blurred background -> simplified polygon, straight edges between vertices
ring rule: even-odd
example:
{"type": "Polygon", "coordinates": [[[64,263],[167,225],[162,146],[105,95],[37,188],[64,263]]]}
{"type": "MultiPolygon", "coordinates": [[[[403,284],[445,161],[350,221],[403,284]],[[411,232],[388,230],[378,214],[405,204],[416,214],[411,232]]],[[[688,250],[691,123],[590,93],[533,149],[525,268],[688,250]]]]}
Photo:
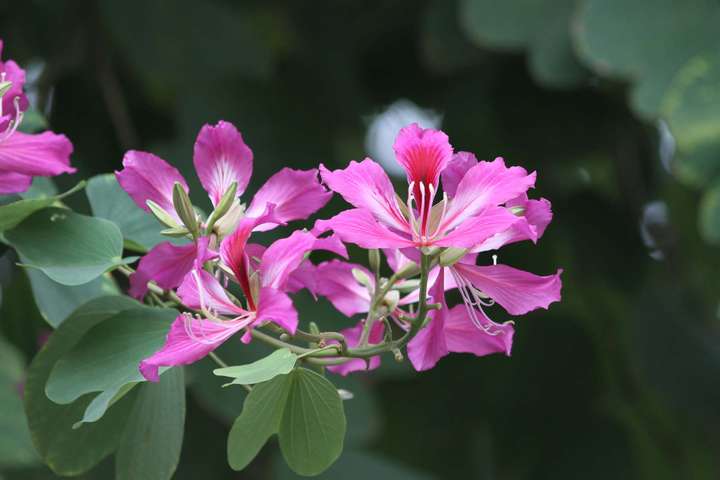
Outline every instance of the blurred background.
{"type": "MultiPolygon", "coordinates": [[[[32,107],[74,142],[77,176],[54,179],[62,191],[82,178],[119,169],[124,150],[151,150],[182,169],[201,206],[208,206],[192,170],[192,144],[201,125],[224,119],[236,124],[255,154],[251,193],[279,168],[338,167],[370,155],[404,182],[389,149],[399,127],[412,121],[446,130],[455,149],[472,151],[483,160],[498,156],[539,173],[535,196],[552,200],[555,219],[538,245],[513,245],[500,251],[501,262],[543,275],[564,267],[563,303],[518,319],[512,358],[453,355],[422,375],[386,359],[380,371],[337,381],[356,396],[345,404],[350,429],[344,455],[324,479],[720,479],[720,35],[720,4],[715,0],[389,0],[384,2],[179,0],[72,1],[28,0],[0,3],[0,36],[5,42],[4,58],[13,58],[27,70],[32,107]]],[[[33,453],[22,418],[18,389],[24,364],[38,348],[38,337],[49,331],[33,301],[28,279],[6,257],[0,268],[3,285],[0,329],[17,354],[0,365],[0,479],[54,479],[33,453]]],[[[225,442],[229,424],[242,408],[243,392],[220,387],[203,363],[189,369],[190,397],[183,454],[175,479],[293,479],[272,441],[247,471],[231,472],[225,460],[225,442]]],[[[351,324],[325,302],[299,296],[300,319],[334,327],[351,324]]],[[[233,343],[221,353],[231,361],[253,358],[253,351],[233,343]]],[[[81,478],[111,479],[112,459],[81,478]]],[[[326,218],[344,206],[337,198],[319,214],[326,218]]],[[[82,194],[69,202],[86,211],[82,194]]],[[[500,309],[492,311],[494,320],[508,320],[500,309]]]]}

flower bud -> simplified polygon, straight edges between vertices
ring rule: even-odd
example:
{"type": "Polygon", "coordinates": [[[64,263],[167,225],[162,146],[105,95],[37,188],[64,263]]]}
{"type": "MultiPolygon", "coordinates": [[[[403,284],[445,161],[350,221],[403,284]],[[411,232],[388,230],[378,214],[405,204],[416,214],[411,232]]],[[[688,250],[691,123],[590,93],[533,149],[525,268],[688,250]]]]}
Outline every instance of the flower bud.
{"type": "Polygon", "coordinates": [[[377,249],[372,249],[368,251],[369,263],[370,268],[374,273],[378,274],[380,270],[380,266],[381,262],[379,250],[377,249]]]}
{"type": "Polygon", "coordinates": [[[360,284],[364,286],[370,290],[373,288],[373,284],[370,278],[364,271],[357,268],[352,268],[352,273],[354,277],[360,284]]]}
{"type": "Polygon", "coordinates": [[[8,81],[0,81],[0,98],[11,89],[12,85],[12,82],[8,81]]]}
{"type": "Polygon", "coordinates": [[[147,200],[146,204],[158,221],[171,229],[175,229],[182,228],[172,216],[166,211],[156,203],[151,200],[147,200]]]}
{"type": "Polygon", "coordinates": [[[514,206],[509,208],[510,212],[515,215],[518,216],[523,216],[525,212],[525,208],[522,206],[514,206]]]}
{"type": "Polygon", "coordinates": [[[223,216],[215,221],[214,229],[219,238],[221,239],[234,232],[243,216],[244,218],[245,206],[236,198],[233,200],[229,209],[223,216]]]}
{"type": "Polygon", "coordinates": [[[398,271],[396,274],[398,278],[407,278],[415,276],[420,273],[420,269],[419,265],[413,262],[410,262],[398,271]]]}
{"type": "Polygon", "coordinates": [[[178,215],[191,234],[196,238],[199,234],[199,227],[197,219],[197,215],[190,199],[187,193],[183,187],[179,182],[175,182],[173,190],[173,204],[178,215]]]}
{"type": "Polygon", "coordinates": [[[233,205],[236,198],[237,186],[237,182],[233,182],[220,200],[215,209],[210,216],[207,223],[206,232],[208,235],[213,230],[215,223],[227,213],[233,205]]]}
{"type": "Polygon", "coordinates": [[[181,226],[177,228],[171,228],[163,230],[160,233],[165,236],[174,237],[183,237],[187,236],[190,232],[184,227],[181,226]]]}
{"type": "Polygon", "coordinates": [[[439,264],[444,267],[451,266],[456,263],[466,255],[468,251],[468,249],[451,247],[452,248],[448,248],[442,252],[439,258],[439,264]]]}

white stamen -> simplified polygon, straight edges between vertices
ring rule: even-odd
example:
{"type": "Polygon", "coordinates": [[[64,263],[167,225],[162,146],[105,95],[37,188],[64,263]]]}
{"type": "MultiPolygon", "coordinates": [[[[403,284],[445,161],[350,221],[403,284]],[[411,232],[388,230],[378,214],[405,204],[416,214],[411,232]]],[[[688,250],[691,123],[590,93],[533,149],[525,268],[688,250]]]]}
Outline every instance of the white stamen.
{"type": "Polygon", "coordinates": [[[457,285],[469,316],[476,327],[489,335],[494,336],[506,333],[502,330],[503,325],[492,321],[483,310],[483,306],[488,307],[494,305],[494,300],[484,300],[481,296],[481,292],[473,286],[452,267],[450,270],[457,285]],[[485,323],[479,318],[477,313],[478,309],[485,323]]]}
{"type": "MultiPolygon", "coordinates": [[[[20,97],[15,97],[13,101],[15,109],[15,118],[10,121],[5,131],[0,134],[0,142],[2,142],[10,137],[17,129],[21,123],[24,115],[19,106],[20,97]]],[[[2,116],[2,112],[1,107],[2,103],[0,100],[0,116],[2,116]]]]}
{"type": "Polygon", "coordinates": [[[492,255],[493,265],[495,266],[497,265],[498,257],[497,253],[492,255]]]}

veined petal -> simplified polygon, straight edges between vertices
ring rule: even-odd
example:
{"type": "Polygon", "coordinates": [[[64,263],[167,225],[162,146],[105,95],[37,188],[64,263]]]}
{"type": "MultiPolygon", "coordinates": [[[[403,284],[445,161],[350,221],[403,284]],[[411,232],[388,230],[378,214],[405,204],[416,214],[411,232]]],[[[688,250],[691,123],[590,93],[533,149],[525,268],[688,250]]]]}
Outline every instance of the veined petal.
{"type": "Polygon", "coordinates": [[[348,258],[348,254],[347,249],[340,237],[334,234],[332,234],[326,237],[317,238],[313,246],[313,250],[321,250],[329,252],[334,253],[346,259],[348,258]]]}
{"type": "MultiPolygon", "coordinates": [[[[246,216],[257,216],[264,212],[268,203],[275,204],[275,216],[284,222],[295,220],[305,219],[323,207],[332,197],[332,193],[326,190],[319,182],[317,169],[305,170],[296,170],[288,168],[284,168],[275,174],[258,190],[246,212],[246,216]]],[[[255,231],[266,231],[273,228],[278,224],[270,223],[266,223],[256,226],[255,231]]]]}
{"type": "Polygon", "coordinates": [[[261,284],[264,287],[270,287],[281,290],[284,288],[289,276],[295,269],[299,267],[306,253],[312,250],[317,239],[311,233],[302,231],[295,231],[291,236],[276,241],[265,250],[262,256],[260,264],[261,284]]]}
{"type": "Polygon", "coordinates": [[[449,142],[448,136],[443,131],[432,129],[422,129],[418,124],[413,123],[400,130],[393,146],[398,161],[406,170],[408,182],[415,182],[416,194],[418,202],[421,196],[418,184],[422,183],[426,186],[433,185],[437,191],[438,182],[441,174],[452,158],[453,150],[449,142]]]}
{"type": "Polygon", "coordinates": [[[114,172],[118,182],[139,207],[146,211],[151,212],[146,202],[150,200],[157,204],[170,214],[177,218],[173,204],[173,190],[175,182],[179,182],[187,193],[189,191],[186,181],[178,170],[159,157],[150,153],[138,151],[128,151],[123,158],[123,170],[114,172]]]}
{"type": "Polygon", "coordinates": [[[290,275],[285,286],[284,291],[290,293],[296,293],[305,288],[316,298],[317,296],[317,279],[316,266],[310,261],[306,259],[290,275]]]}
{"type": "Polygon", "coordinates": [[[403,268],[411,263],[415,263],[415,262],[403,254],[400,249],[393,249],[387,248],[383,249],[387,262],[393,272],[397,272],[403,268]]]}
{"type": "MultiPolygon", "coordinates": [[[[339,365],[328,366],[327,371],[344,376],[356,371],[366,371],[373,370],[379,367],[381,363],[380,355],[370,357],[369,364],[363,359],[354,359],[339,365]]],[[[362,321],[352,327],[339,331],[344,335],[346,342],[350,347],[355,347],[358,345],[364,325],[362,321]]],[[[383,321],[376,321],[372,326],[368,340],[368,344],[373,345],[379,344],[383,340],[385,332],[385,326],[383,321]]],[[[337,343],[335,340],[328,343],[337,343]]]]}
{"type": "Polygon", "coordinates": [[[512,323],[503,324],[497,327],[492,335],[481,329],[477,328],[469,316],[467,309],[464,305],[458,305],[449,310],[445,323],[445,338],[447,346],[450,352],[463,353],[471,353],[477,356],[482,356],[495,353],[503,353],[509,357],[511,353],[514,330],[512,323]]]}
{"type": "Polygon", "coordinates": [[[481,252],[498,249],[505,245],[521,241],[528,240],[535,242],[541,237],[552,219],[552,214],[551,205],[549,201],[543,198],[536,200],[528,200],[526,195],[523,195],[524,199],[521,201],[517,199],[507,203],[506,206],[511,207],[523,207],[524,213],[518,217],[519,221],[506,230],[496,234],[471,250],[474,252],[481,252]]]}
{"type": "Polygon", "coordinates": [[[251,177],[253,165],[253,153],[243,140],[241,133],[229,122],[221,121],[214,125],[204,125],[199,133],[194,146],[194,155],[193,160],[195,168],[202,185],[209,195],[212,202],[215,207],[233,182],[237,183],[236,195],[240,196],[245,190],[251,177]]]}
{"type": "Polygon", "coordinates": [[[447,210],[439,227],[443,231],[449,231],[490,206],[496,206],[504,203],[527,191],[535,182],[535,173],[527,174],[526,170],[520,167],[506,167],[502,158],[499,157],[492,162],[480,162],[469,170],[463,177],[459,184],[455,195],[449,203],[447,210]]]}
{"type": "Polygon", "coordinates": [[[173,323],[168,334],[165,344],[160,350],[140,363],[139,370],[146,379],[153,382],[159,381],[158,369],[162,366],[174,366],[191,364],[201,359],[217,348],[234,334],[247,325],[248,321],[244,320],[223,322],[217,322],[194,318],[184,315],[179,315],[173,323]]]}
{"type": "Polygon", "coordinates": [[[367,157],[360,163],[353,161],[344,169],[340,169],[333,171],[328,170],[324,165],[320,165],[320,170],[323,182],[332,190],[338,193],[349,203],[358,208],[369,211],[380,221],[386,225],[400,231],[408,230],[409,226],[397,203],[395,191],[389,178],[380,165],[367,157]]]}
{"type": "Polygon", "coordinates": [[[513,315],[521,315],[539,308],[547,309],[550,304],[561,299],[561,283],[560,276],[563,270],[558,270],[556,274],[545,276],[540,276],[504,265],[477,266],[459,263],[452,266],[475,287],[487,295],[513,315]]]}
{"type": "Polygon", "coordinates": [[[5,195],[24,192],[29,188],[32,182],[32,176],[20,174],[18,173],[0,170],[0,195],[5,195]]]}
{"type": "Polygon", "coordinates": [[[14,133],[0,143],[0,170],[19,173],[24,175],[39,176],[52,176],[64,173],[73,173],[77,170],[70,166],[70,156],[73,151],[72,143],[64,136],[47,131],[39,134],[27,134],[19,132],[14,133]]]}
{"type": "Polygon", "coordinates": [[[411,239],[403,237],[391,231],[383,225],[379,223],[369,211],[358,208],[344,211],[328,220],[317,220],[312,231],[317,235],[332,229],[345,243],[353,243],[363,248],[401,248],[415,246],[411,239]]]}
{"type": "Polygon", "coordinates": [[[217,279],[205,270],[196,268],[189,272],[185,277],[177,292],[184,305],[189,308],[195,310],[205,310],[217,313],[223,315],[231,315],[235,316],[247,313],[244,309],[234,304],[228,297],[226,292],[217,279]]]}
{"type": "Polygon", "coordinates": [[[298,315],[292,302],[288,295],[280,291],[270,287],[264,287],[260,289],[257,314],[257,318],[254,324],[260,324],[271,321],[284,329],[291,334],[295,334],[298,323],[298,315]]]}
{"type": "Polygon", "coordinates": [[[24,94],[25,72],[15,61],[11,60],[1,61],[3,47],[3,43],[0,39],[0,73],[5,73],[5,80],[11,82],[13,86],[2,96],[2,112],[14,118],[16,113],[15,99],[19,97],[18,104],[21,111],[27,110],[29,104],[26,95],[24,94]]]}
{"type": "Polygon", "coordinates": [[[441,177],[442,181],[443,191],[451,198],[455,196],[459,183],[467,172],[479,162],[473,153],[467,152],[457,152],[452,158],[445,169],[443,171],[441,177]]]}
{"type": "Polygon", "coordinates": [[[318,295],[324,296],[332,303],[334,307],[347,317],[351,317],[356,314],[367,312],[370,306],[371,298],[370,294],[365,286],[359,284],[352,273],[352,269],[357,269],[367,274],[374,285],[374,276],[363,266],[336,260],[320,263],[316,268],[316,282],[318,295]]]}
{"type": "Polygon", "coordinates": [[[436,245],[447,247],[471,248],[483,242],[497,233],[505,231],[514,224],[520,221],[519,217],[510,212],[507,208],[494,206],[488,206],[476,216],[467,219],[456,228],[446,235],[433,243],[436,245]]]}
{"type": "Polygon", "coordinates": [[[435,303],[441,303],[441,308],[430,313],[432,317],[430,321],[409,343],[407,348],[408,352],[408,356],[414,368],[418,371],[423,371],[433,368],[442,357],[446,356],[449,352],[444,333],[445,324],[448,311],[444,296],[444,269],[439,269],[439,275],[432,289],[431,295],[435,303]]]}

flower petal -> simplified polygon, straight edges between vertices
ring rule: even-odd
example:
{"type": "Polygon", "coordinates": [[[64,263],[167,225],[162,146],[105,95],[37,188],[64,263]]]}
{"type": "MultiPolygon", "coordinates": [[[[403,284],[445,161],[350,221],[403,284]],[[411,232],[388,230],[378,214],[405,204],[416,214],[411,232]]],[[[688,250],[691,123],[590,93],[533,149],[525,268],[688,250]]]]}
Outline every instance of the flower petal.
{"type": "Polygon", "coordinates": [[[47,131],[39,134],[27,134],[19,132],[14,133],[0,143],[0,170],[35,176],[52,176],[64,173],[73,173],[77,170],[70,166],[70,156],[73,151],[72,143],[64,136],[47,131]]]}
{"type": "Polygon", "coordinates": [[[316,235],[332,229],[345,243],[353,243],[363,248],[401,248],[415,246],[412,241],[391,231],[377,221],[369,211],[359,208],[344,211],[328,220],[317,220],[312,231],[316,235]]]}
{"type": "Polygon", "coordinates": [[[147,200],[151,200],[160,206],[179,221],[173,205],[173,190],[175,182],[179,182],[187,193],[189,191],[186,181],[178,170],[159,157],[150,153],[138,151],[128,151],[123,158],[123,170],[115,172],[116,178],[121,186],[142,210],[150,212],[150,208],[146,205],[147,200]]]}
{"type": "Polygon", "coordinates": [[[439,227],[443,231],[449,231],[480,212],[489,206],[496,206],[504,203],[527,191],[535,183],[535,173],[527,174],[526,170],[520,167],[506,167],[502,158],[499,157],[492,162],[480,162],[469,170],[464,176],[458,185],[455,195],[449,203],[446,213],[439,227]]]}
{"type": "Polygon", "coordinates": [[[471,250],[474,252],[481,252],[498,249],[505,245],[521,241],[528,240],[535,242],[541,237],[552,219],[552,214],[551,205],[549,201],[543,198],[536,200],[528,200],[526,195],[523,194],[524,200],[520,201],[515,200],[507,203],[507,207],[519,206],[524,209],[524,213],[519,217],[519,221],[506,230],[496,234],[471,250]]]}
{"type": "Polygon", "coordinates": [[[32,176],[20,174],[18,173],[0,170],[0,195],[5,195],[25,192],[30,186],[32,182],[32,176]]]}
{"type": "Polygon", "coordinates": [[[270,287],[281,290],[285,287],[289,276],[294,270],[298,268],[304,259],[306,253],[312,250],[317,239],[311,233],[302,231],[296,231],[288,237],[276,241],[265,250],[260,263],[261,285],[265,287],[270,287]]]}
{"type": "MultiPolygon", "coordinates": [[[[327,370],[333,373],[345,376],[352,372],[373,370],[379,367],[381,363],[380,355],[370,357],[369,362],[359,358],[351,360],[339,365],[328,366],[327,370]]],[[[354,347],[358,345],[364,325],[362,321],[352,327],[339,331],[344,335],[346,342],[350,347],[354,347]]],[[[385,324],[381,321],[376,321],[373,325],[368,340],[368,344],[373,345],[379,344],[383,340],[385,332],[385,324]]],[[[331,341],[327,343],[338,343],[335,341],[331,341]]]]}
{"type": "Polygon", "coordinates": [[[358,313],[368,312],[371,300],[370,294],[365,286],[359,284],[352,273],[353,268],[365,272],[374,284],[373,275],[363,266],[336,260],[320,263],[316,268],[317,294],[325,297],[332,303],[334,307],[346,316],[351,317],[358,313]]]}
{"type": "MultiPolygon", "coordinates": [[[[257,216],[264,212],[268,203],[275,204],[275,216],[284,222],[295,220],[305,219],[323,207],[332,197],[332,193],[327,191],[318,181],[318,169],[304,170],[295,170],[288,168],[284,168],[275,174],[258,190],[246,212],[247,216],[257,216]]],[[[266,231],[273,228],[278,224],[270,223],[266,223],[256,226],[255,231],[266,231]]]]}
{"type": "Polygon", "coordinates": [[[497,233],[505,231],[520,220],[519,218],[504,207],[489,206],[477,215],[466,220],[448,234],[433,243],[438,246],[464,248],[471,248],[483,242],[497,233]]]}
{"type": "Polygon", "coordinates": [[[556,274],[545,276],[540,276],[504,265],[479,266],[457,263],[453,267],[474,286],[486,294],[513,315],[521,315],[538,308],[543,308],[547,309],[550,304],[561,299],[561,283],[560,276],[563,270],[558,270],[556,274]]]}
{"type": "Polygon", "coordinates": [[[409,343],[407,349],[409,358],[414,368],[418,371],[423,371],[433,368],[442,357],[446,356],[449,352],[446,342],[444,331],[446,318],[448,314],[448,311],[444,296],[444,269],[439,269],[438,277],[433,286],[431,293],[434,302],[441,303],[441,308],[430,313],[432,317],[430,321],[409,343]]]}
{"type": "Polygon", "coordinates": [[[269,321],[271,321],[284,329],[291,334],[295,334],[298,323],[298,315],[289,296],[283,292],[270,287],[264,287],[260,289],[257,314],[256,324],[260,324],[269,321]]]}
{"type": "Polygon", "coordinates": [[[500,330],[495,335],[491,335],[476,327],[471,320],[465,305],[458,305],[449,310],[445,323],[445,337],[447,346],[450,352],[463,353],[471,353],[477,356],[482,356],[494,353],[503,353],[510,357],[514,332],[513,324],[509,322],[498,327],[500,330]]]}
{"type": "MultiPolygon", "coordinates": [[[[8,60],[4,61],[0,60],[0,73],[5,73],[5,80],[12,83],[11,87],[2,97],[2,112],[10,117],[14,118],[16,113],[15,103],[15,99],[19,97],[18,104],[21,111],[27,110],[29,103],[24,91],[25,78],[25,72],[14,60],[8,60]]],[[[0,39],[0,59],[2,55],[3,43],[0,39]]]]}
{"type": "Polygon", "coordinates": [[[368,158],[359,163],[352,160],[346,169],[330,171],[323,165],[319,166],[323,181],[330,189],[340,194],[349,203],[358,208],[369,211],[380,221],[386,225],[401,231],[406,231],[409,227],[398,206],[394,189],[389,178],[380,165],[368,158]]]}
{"type": "Polygon", "coordinates": [[[196,268],[189,272],[185,277],[177,292],[184,305],[189,308],[195,310],[208,310],[223,315],[241,315],[248,312],[233,303],[229,298],[225,290],[214,276],[205,270],[196,268]]]}
{"type": "Polygon", "coordinates": [[[413,123],[400,130],[393,146],[398,161],[406,170],[408,182],[415,182],[416,191],[416,200],[421,198],[419,184],[422,183],[426,186],[432,185],[437,190],[438,183],[441,173],[446,167],[452,158],[453,150],[447,135],[443,131],[432,129],[422,129],[417,123],[413,123]]]}
{"type": "Polygon", "coordinates": [[[245,190],[251,177],[253,165],[253,153],[243,140],[241,133],[229,122],[221,121],[216,125],[204,125],[199,133],[194,146],[194,155],[193,159],[195,168],[202,185],[209,195],[212,202],[215,207],[233,182],[237,183],[236,195],[240,196],[245,190]]]}
{"type": "Polygon", "coordinates": [[[146,379],[152,382],[159,381],[158,369],[162,366],[174,366],[191,364],[201,359],[217,348],[229,338],[244,327],[249,322],[243,321],[215,322],[203,319],[199,319],[184,315],[179,315],[171,326],[164,346],[157,352],[140,363],[139,370],[146,379]]]}
{"type": "Polygon", "coordinates": [[[477,165],[478,161],[474,154],[467,152],[458,152],[453,157],[441,174],[442,180],[443,191],[451,198],[455,196],[459,184],[464,176],[473,166],[477,165]]]}

